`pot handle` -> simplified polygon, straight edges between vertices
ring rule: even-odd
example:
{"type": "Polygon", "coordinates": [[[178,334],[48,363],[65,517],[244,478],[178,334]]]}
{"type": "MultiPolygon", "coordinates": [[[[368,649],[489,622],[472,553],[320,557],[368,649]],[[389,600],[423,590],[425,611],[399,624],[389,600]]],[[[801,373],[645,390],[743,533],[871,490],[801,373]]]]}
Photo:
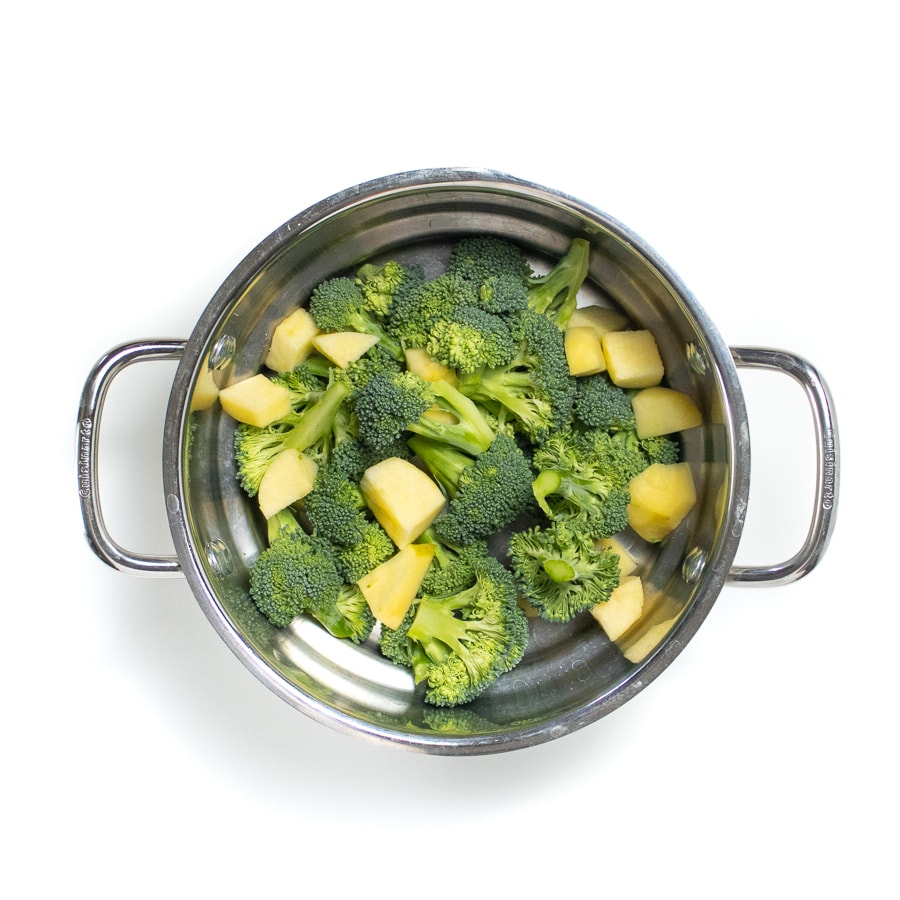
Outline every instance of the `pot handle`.
{"type": "Polygon", "coordinates": [[[97,491],[97,454],[100,420],[108,389],[115,377],[125,368],[135,362],[154,360],[173,360],[181,358],[186,341],[162,339],[126,343],[115,347],[97,361],[86,380],[82,393],[78,416],[77,443],[77,465],[79,496],[86,535],[93,551],[103,562],[120,571],[144,575],[179,575],[182,567],[177,557],[152,556],[129,552],[111,538],[105,525],[97,491]]]}
{"type": "Polygon", "coordinates": [[[755,347],[731,347],[731,352],[736,365],[740,367],[774,370],[793,377],[803,388],[812,409],[817,449],[817,475],[815,501],[811,523],[805,542],[797,553],[786,561],[777,565],[765,567],[734,566],[728,576],[729,583],[737,585],[785,584],[797,580],[810,572],[820,560],[830,540],[834,528],[839,484],[839,444],[832,397],[824,380],[816,369],[805,359],[785,351],[755,347]]]}

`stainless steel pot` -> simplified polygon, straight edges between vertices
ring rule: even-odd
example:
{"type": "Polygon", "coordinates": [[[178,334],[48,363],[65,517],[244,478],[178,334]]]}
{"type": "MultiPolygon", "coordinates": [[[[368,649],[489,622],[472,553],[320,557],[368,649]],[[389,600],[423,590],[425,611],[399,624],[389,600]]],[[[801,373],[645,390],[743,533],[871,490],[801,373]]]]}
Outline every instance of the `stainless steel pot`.
{"type": "Polygon", "coordinates": [[[636,235],[601,211],[559,192],[492,171],[435,168],[385,177],[341,192],[300,213],[259,244],[227,278],[203,312],[188,340],[143,340],[117,346],[99,360],[86,379],[79,413],[77,467],[83,516],[89,544],[100,559],[124,573],[185,576],[212,626],[248,669],[285,701],[321,723],[371,739],[435,754],[468,755],[505,751],[545,742],[585,726],[620,706],[660,675],[693,637],[725,584],[776,585],[805,576],[819,561],[832,533],[838,490],[838,442],[832,402],[824,380],[808,362],[790,353],[764,348],[728,348],[703,310],[668,265],[636,235]],[[199,377],[209,366],[221,385],[259,370],[273,326],[320,281],[365,259],[411,256],[437,268],[445,258],[450,242],[462,232],[501,233],[526,248],[537,266],[560,256],[576,234],[588,237],[593,245],[588,289],[601,303],[617,305],[636,323],[655,332],[672,386],[691,393],[703,412],[705,425],[686,433],[684,451],[697,483],[698,503],[689,518],[662,544],[651,548],[634,539],[649,599],[627,651],[611,643],[588,615],[565,626],[534,620],[530,648],[522,663],[470,706],[450,713],[427,709],[418,701],[407,673],[381,658],[377,648],[338,642],[313,623],[302,620],[276,631],[258,614],[246,591],[248,567],[265,543],[257,513],[236,482],[232,453],[233,422],[216,407],[192,412],[199,377]],[[812,409],[819,462],[814,506],[807,539],[791,560],[765,567],[734,567],[749,497],[750,451],[747,416],[737,368],[761,366],[787,375],[801,383],[812,409]],[[128,364],[161,359],[179,360],[164,423],[163,475],[166,507],[177,556],[168,558],[127,551],[107,533],[96,488],[96,456],[104,398],[111,382],[128,364]]]}

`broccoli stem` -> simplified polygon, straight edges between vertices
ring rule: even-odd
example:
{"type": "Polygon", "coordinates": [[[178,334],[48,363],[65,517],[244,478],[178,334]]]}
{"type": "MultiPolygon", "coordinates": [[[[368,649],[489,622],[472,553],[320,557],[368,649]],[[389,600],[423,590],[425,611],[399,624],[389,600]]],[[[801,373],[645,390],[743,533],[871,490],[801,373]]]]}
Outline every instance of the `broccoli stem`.
{"type": "Polygon", "coordinates": [[[572,565],[564,560],[560,559],[548,559],[543,562],[543,568],[548,577],[555,583],[560,584],[568,583],[574,579],[576,573],[572,565]]]}
{"type": "Polygon", "coordinates": [[[550,507],[546,500],[546,496],[556,493],[560,488],[562,484],[562,476],[558,470],[545,469],[540,472],[533,482],[532,489],[536,500],[541,509],[549,516],[552,517],[552,512],[550,507]]]}
{"type": "Polygon", "coordinates": [[[304,451],[328,435],[334,425],[339,410],[349,392],[349,387],[343,382],[334,382],[327,388],[316,402],[304,410],[297,418],[296,424],[284,443],[284,447],[304,451]]]}

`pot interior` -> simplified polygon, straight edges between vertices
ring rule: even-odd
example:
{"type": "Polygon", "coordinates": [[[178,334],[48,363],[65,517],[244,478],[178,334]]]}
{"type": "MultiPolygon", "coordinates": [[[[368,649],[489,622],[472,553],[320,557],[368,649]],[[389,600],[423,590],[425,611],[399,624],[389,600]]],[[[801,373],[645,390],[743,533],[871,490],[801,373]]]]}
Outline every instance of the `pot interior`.
{"type": "Polygon", "coordinates": [[[429,170],[381,179],[334,196],[286,223],[250,254],[221,287],[197,323],[176,376],[166,426],[164,473],[172,514],[172,530],[187,579],[213,625],[248,668],[291,705],[330,726],[428,752],[461,755],[506,750],[538,743],[579,728],[616,708],[660,674],[696,631],[723,585],[740,537],[749,473],[743,402],[730,353],[697,303],[657,255],[614,219],[563,194],[489,171],[429,170]],[[430,275],[442,269],[454,240],[464,233],[500,234],[525,248],[536,271],[545,271],[563,254],[574,236],[589,237],[592,247],[590,274],[582,294],[586,301],[622,309],[636,326],[653,331],[665,364],[669,384],[692,395],[704,414],[704,425],[683,434],[683,457],[692,467],[699,498],[693,512],[663,544],[650,545],[626,531],[626,542],[639,560],[647,600],[641,621],[615,645],[586,612],[565,626],[531,618],[531,643],[523,661],[470,705],[451,711],[423,705],[408,673],[383,658],[373,640],[358,647],[333,638],[314,622],[300,618],[286,629],[275,629],[259,614],[247,592],[248,568],[265,545],[265,529],[257,508],[238,485],[232,453],[234,422],[217,407],[191,412],[193,394],[201,368],[210,365],[220,386],[260,371],[274,325],[326,277],[352,271],[364,260],[418,261],[430,275]]]}

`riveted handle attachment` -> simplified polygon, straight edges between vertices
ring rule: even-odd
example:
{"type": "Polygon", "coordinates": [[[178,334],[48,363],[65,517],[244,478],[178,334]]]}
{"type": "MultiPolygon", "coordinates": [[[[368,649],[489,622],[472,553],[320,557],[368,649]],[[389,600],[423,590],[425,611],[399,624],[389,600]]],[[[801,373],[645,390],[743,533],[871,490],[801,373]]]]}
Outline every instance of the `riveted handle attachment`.
{"type": "Polygon", "coordinates": [[[774,566],[734,566],[727,577],[731,585],[762,585],[783,584],[795,581],[809,573],[818,563],[826,549],[834,529],[839,483],[839,443],[832,398],[823,377],[809,362],[798,356],[784,351],[754,347],[731,347],[731,353],[738,367],[773,370],[792,377],[802,386],[812,409],[817,451],[817,471],[814,504],[810,527],[803,545],[790,559],[774,566]]]}
{"type": "Polygon", "coordinates": [[[140,341],[119,345],[99,359],[90,372],[83,389],[78,415],[77,436],[77,470],[79,495],[86,534],[92,550],[103,562],[120,571],[143,575],[179,575],[182,567],[177,557],[148,555],[127,551],[111,537],[105,525],[97,488],[97,454],[101,417],[108,390],[115,377],[126,367],[136,362],[180,359],[186,341],[161,339],[140,341]]]}

